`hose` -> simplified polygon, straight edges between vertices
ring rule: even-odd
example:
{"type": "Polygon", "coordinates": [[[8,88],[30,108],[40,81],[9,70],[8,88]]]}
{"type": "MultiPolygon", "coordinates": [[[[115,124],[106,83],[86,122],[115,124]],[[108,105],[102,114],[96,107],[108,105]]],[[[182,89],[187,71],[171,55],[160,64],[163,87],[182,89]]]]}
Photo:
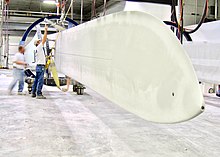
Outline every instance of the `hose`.
{"type": "Polygon", "coordinates": [[[84,7],[84,0],[81,0],[81,16],[80,20],[81,18],[80,23],[81,25],[83,22],[83,15],[84,17],[83,13],[84,9],[83,11],[84,7]]]}
{"type": "Polygon", "coordinates": [[[103,16],[107,15],[106,14],[107,1],[108,0],[104,0],[104,7],[103,16]]]}
{"type": "Polygon", "coordinates": [[[196,27],[196,28],[190,31],[187,32],[191,34],[195,32],[201,27],[205,20],[207,16],[208,12],[208,0],[206,0],[206,2],[204,8],[203,14],[201,19],[199,23],[196,27]]]}
{"type": "MultiPolygon", "coordinates": [[[[185,31],[190,34],[194,33],[201,27],[204,22],[208,12],[208,0],[206,0],[203,13],[202,17],[200,21],[196,27],[196,28],[190,31],[186,31],[186,29],[184,29],[184,33],[185,31]]],[[[175,23],[179,26],[180,25],[177,19],[176,11],[175,4],[174,0],[172,0],[172,7],[173,11],[172,11],[175,23]]]]}
{"type": "Polygon", "coordinates": [[[92,5],[92,18],[97,17],[96,6],[96,0],[93,0],[92,5]]]}
{"type": "MultiPolygon", "coordinates": [[[[168,21],[163,21],[165,24],[173,27],[178,28],[178,25],[176,23],[168,21]]],[[[184,30],[183,34],[186,40],[188,41],[192,41],[192,39],[189,33],[185,31],[184,30]]]]}
{"type": "Polygon", "coordinates": [[[74,0],[72,0],[69,7],[63,20],[64,21],[65,21],[71,8],[73,5],[74,0]]]}

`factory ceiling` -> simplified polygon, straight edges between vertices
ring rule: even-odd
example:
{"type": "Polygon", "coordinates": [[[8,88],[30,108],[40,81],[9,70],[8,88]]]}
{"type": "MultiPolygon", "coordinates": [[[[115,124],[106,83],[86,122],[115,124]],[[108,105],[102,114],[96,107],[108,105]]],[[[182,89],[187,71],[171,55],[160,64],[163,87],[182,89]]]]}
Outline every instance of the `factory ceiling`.
{"type": "MultiPolygon", "coordinates": [[[[55,4],[51,4],[43,3],[43,0],[11,0],[9,6],[10,13],[11,12],[20,12],[21,14],[21,11],[30,12],[41,12],[52,13],[56,13],[56,6],[55,4]]],[[[83,0],[83,11],[85,18],[91,16],[92,8],[92,4],[93,0],[83,0]]],[[[74,15],[79,16],[81,12],[81,0],[74,0],[73,5],[73,9],[74,15]]],[[[104,0],[96,0],[96,8],[102,8],[104,3],[104,0]]],[[[107,3],[114,4],[122,0],[107,0],[107,3]]],[[[66,6],[66,10],[67,10],[71,2],[71,0],[67,0],[66,6]]]]}
{"type": "MultiPolygon", "coordinates": [[[[49,15],[56,14],[57,10],[56,4],[51,4],[43,3],[44,0],[10,0],[8,7],[9,13],[8,23],[8,27],[5,22],[4,22],[2,26],[3,30],[3,34],[7,33],[11,35],[22,35],[23,33],[29,26],[31,24],[37,19],[48,16],[49,15]]],[[[92,16],[92,8],[93,0],[83,0],[83,21],[85,22],[90,20],[95,16],[92,16]]],[[[77,22],[79,23],[81,19],[81,0],[74,0],[73,5],[73,19],[77,22]]],[[[104,9],[104,0],[96,0],[96,11],[97,13],[101,13],[104,9]]],[[[107,2],[107,7],[108,7],[122,1],[123,0],[106,0],[107,2]]],[[[67,0],[66,5],[66,13],[71,3],[71,0],[67,0]]],[[[71,12],[70,10],[68,16],[71,17],[71,12]]],[[[3,16],[6,14],[3,11],[3,16]]],[[[2,15],[1,12],[0,10],[0,15],[2,15]]],[[[3,18],[3,22],[5,18],[3,17],[3,18]]]]}

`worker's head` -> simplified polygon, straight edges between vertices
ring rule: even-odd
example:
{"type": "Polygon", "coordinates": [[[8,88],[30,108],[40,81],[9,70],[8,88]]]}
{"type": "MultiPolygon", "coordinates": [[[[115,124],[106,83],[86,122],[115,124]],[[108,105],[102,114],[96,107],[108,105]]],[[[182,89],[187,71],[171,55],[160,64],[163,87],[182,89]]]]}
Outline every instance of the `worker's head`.
{"type": "Polygon", "coordinates": [[[25,48],[23,46],[19,46],[18,49],[19,52],[23,54],[25,53],[25,48]]]}
{"type": "Polygon", "coordinates": [[[37,47],[41,42],[41,40],[37,39],[36,41],[35,39],[34,45],[37,47]]]}

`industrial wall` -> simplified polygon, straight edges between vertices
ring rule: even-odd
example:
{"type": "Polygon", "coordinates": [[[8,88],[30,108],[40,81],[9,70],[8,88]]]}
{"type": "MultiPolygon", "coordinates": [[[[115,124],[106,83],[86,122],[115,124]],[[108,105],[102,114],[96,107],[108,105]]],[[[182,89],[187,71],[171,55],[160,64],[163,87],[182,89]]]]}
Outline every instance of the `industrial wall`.
{"type": "MultiPolygon", "coordinates": [[[[184,24],[185,26],[189,25],[193,25],[198,23],[200,20],[203,13],[205,2],[205,0],[187,0],[185,1],[184,12],[184,24]]],[[[214,20],[216,15],[217,18],[220,15],[217,10],[216,14],[217,13],[219,14],[215,15],[215,10],[216,6],[214,5],[218,3],[214,3],[218,0],[209,0],[209,8],[208,19],[213,20],[214,20]]],[[[217,7],[218,8],[220,8],[220,7],[217,7]]]]}
{"type": "MultiPolygon", "coordinates": [[[[169,5],[165,5],[149,3],[137,2],[121,2],[108,8],[107,14],[109,14],[125,10],[134,10],[145,11],[150,13],[158,17],[163,20],[170,20],[171,8],[169,5]]],[[[197,24],[200,20],[203,13],[205,2],[205,0],[185,0],[184,3],[184,24],[185,26],[197,24]]],[[[210,20],[214,20],[215,18],[220,19],[220,13],[219,9],[220,7],[220,3],[217,3],[217,0],[209,0],[209,8],[208,19],[210,20]]],[[[177,11],[177,15],[179,16],[179,8],[178,6],[176,7],[177,11]]]]}

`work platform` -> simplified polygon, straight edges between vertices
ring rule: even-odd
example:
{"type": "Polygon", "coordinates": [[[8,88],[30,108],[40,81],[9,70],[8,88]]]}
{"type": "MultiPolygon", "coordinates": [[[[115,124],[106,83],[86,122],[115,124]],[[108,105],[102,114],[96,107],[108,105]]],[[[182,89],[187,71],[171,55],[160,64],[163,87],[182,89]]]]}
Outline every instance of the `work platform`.
{"type": "Polygon", "coordinates": [[[178,124],[168,125],[155,124],[144,120],[122,109],[91,90],[87,89],[85,94],[81,96],[74,94],[71,90],[65,94],[54,87],[44,86],[44,93],[47,98],[46,100],[40,100],[34,99],[28,96],[7,95],[7,88],[11,80],[11,71],[5,70],[0,70],[0,156],[3,157],[220,157],[220,98],[210,95],[205,95],[206,107],[205,112],[198,117],[190,121],[178,124]]]}

